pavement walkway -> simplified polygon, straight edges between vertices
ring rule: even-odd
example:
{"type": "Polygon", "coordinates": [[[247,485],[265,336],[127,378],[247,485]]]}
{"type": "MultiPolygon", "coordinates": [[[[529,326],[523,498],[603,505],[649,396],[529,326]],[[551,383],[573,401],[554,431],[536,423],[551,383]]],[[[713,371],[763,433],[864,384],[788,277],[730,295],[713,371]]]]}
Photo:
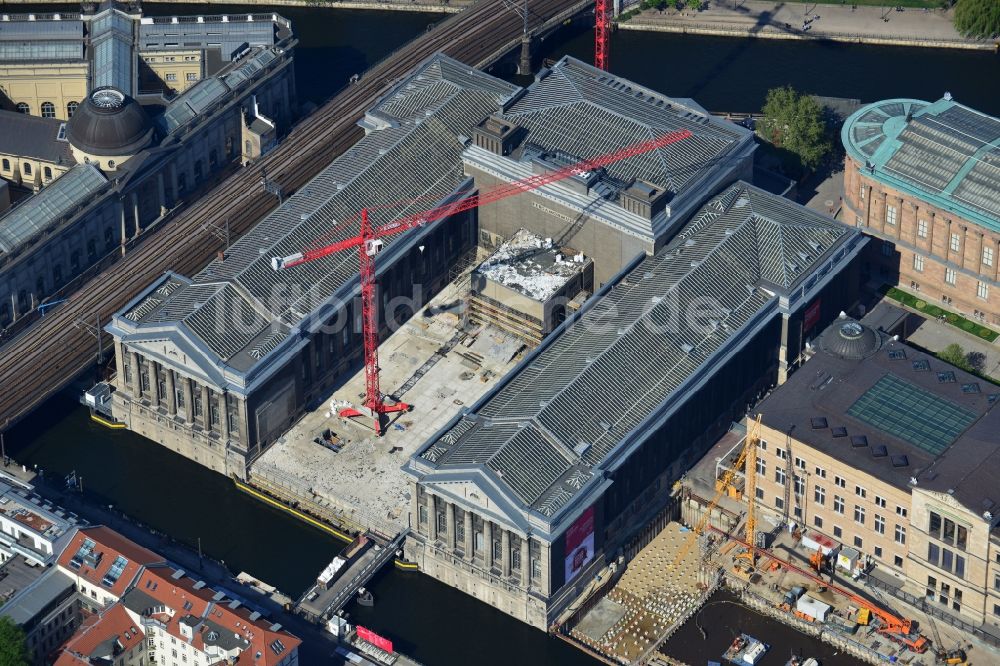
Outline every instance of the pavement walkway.
{"type": "Polygon", "coordinates": [[[964,332],[949,324],[937,320],[925,318],[923,322],[908,336],[907,341],[931,352],[940,352],[951,343],[957,343],[968,353],[982,354],[982,373],[1000,383],[1000,347],[995,343],[990,343],[964,332]]]}
{"type": "Polygon", "coordinates": [[[854,7],[849,3],[840,5],[752,0],[712,0],[708,8],[701,11],[681,10],[646,10],[628,21],[619,24],[620,29],[659,30],[673,32],[701,32],[705,34],[727,34],[786,39],[804,39],[817,38],[859,42],[908,44],[918,46],[950,46],[960,48],[997,48],[995,43],[963,38],[952,25],[952,11],[911,9],[899,11],[889,7],[854,7]]]}

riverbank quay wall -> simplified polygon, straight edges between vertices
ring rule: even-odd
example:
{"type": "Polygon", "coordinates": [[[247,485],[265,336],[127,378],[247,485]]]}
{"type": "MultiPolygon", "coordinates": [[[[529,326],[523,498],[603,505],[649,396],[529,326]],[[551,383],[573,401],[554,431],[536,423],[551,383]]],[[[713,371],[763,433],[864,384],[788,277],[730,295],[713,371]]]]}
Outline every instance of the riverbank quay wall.
{"type": "MultiPolygon", "coordinates": [[[[168,272],[121,309],[108,329],[114,336],[118,367],[112,411],[128,427],[216,471],[246,480],[248,465],[339,380],[360,365],[362,351],[357,254],[351,250],[277,272],[270,259],[357,235],[359,210],[369,206],[375,227],[469,193],[472,181],[461,172],[462,136],[519,88],[439,54],[428,58],[359,121],[367,134],[193,279],[168,272]]],[[[377,264],[382,335],[409,317],[446,284],[449,267],[476,245],[475,216],[468,211],[387,239],[377,264]]]]}
{"type": "MultiPolygon", "coordinates": [[[[29,231],[0,242],[0,328],[29,326],[38,316],[37,307],[43,302],[68,295],[141,242],[143,236],[172,217],[173,211],[206,191],[212,182],[237,170],[242,150],[241,134],[245,113],[256,103],[259,112],[272,119],[283,133],[288,131],[296,111],[293,57],[296,40],[290,37],[273,48],[259,50],[176,99],[154,123],[155,141],[113,172],[103,173],[93,164],[80,164],[0,218],[0,225],[29,231]],[[206,103],[204,92],[210,90],[217,96],[206,103]]],[[[225,221],[216,221],[222,229],[225,221]]]]}
{"type": "Polygon", "coordinates": [[[599,571],[670,501],[672,484],[761,393],[779,381],[784,358],[797,357],[806,333],[835,317],[856,299],[858,255],[866,242],[857,231],[741,182],[710,199],[658,254],[638,257],[530,354],[501,383],[422,446],[403,468],[412,479],[411,532],[404,551],[424,572],[538,628],[547,629],[599,571]],[[718,304],[706,329],[683,321],[671,326],[668,314],[683,311],[697,299],[707,298],[718,304]],[[781,237],[798,241],[779,248],[781,237]]]}

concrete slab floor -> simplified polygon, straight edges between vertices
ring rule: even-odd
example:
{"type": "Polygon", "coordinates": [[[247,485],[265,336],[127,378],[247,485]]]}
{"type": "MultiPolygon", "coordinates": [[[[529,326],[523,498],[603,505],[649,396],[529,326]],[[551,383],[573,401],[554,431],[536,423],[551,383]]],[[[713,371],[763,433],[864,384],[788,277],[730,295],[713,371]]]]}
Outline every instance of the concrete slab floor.
{"type": "Polygon", "coordinates": [[[467,280],[460,279],[446,288],[379,347],[381,388],[384,394],[392,395],[422,367],[426,372],[400,397],[414,408],[409,412],[395,415],[384,436],[376,438],[367,419],[354,422],[339,418],[334,404],[362,404],[365,384],[363,368],[324,398],[320,408],[306,414],[297,424],[253,464],[253,474],[278,483],[333,510],[360,525],[394,533],[407,526],[410,495],[401,467],[413,452],[466,406],[470,406],[514,367],[523,349],[521,342],[492,328],[465,330],[459,313],[442,308],[461,299],[467,280]],[[332,442],[342,449],[338,453],[316,442],[328,428],[333,434],[332,442]],[[429,363],[457,334],[460,339],[451,350],[429,363]]]}

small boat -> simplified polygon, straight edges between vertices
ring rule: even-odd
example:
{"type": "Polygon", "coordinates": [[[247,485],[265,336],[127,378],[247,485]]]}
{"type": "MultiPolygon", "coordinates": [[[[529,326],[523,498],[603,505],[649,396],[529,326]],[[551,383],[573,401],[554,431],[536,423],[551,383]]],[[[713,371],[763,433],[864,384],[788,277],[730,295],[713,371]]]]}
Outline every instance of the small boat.
{"type": "Polygon", "coordinates": [[[785,666],[820,666],[818,661],[813,658],[809,658],[803,659],[800,657],[792,655],[794,656],[790,657],[785,666]]]}
{"type": "Polygon", "coordinates": [[[374,607],[374,599],[371,591],[361,586],[358,591],[357,602],[360,606],[369,607],[374,607]]]}
{"type": "Polygon", "coordinates": [[[742,634],[736,638],[723,655],[724,659],[739,666],[755,666],[767,652],[771,648],[767,644],[747,634],[742,634]]]}

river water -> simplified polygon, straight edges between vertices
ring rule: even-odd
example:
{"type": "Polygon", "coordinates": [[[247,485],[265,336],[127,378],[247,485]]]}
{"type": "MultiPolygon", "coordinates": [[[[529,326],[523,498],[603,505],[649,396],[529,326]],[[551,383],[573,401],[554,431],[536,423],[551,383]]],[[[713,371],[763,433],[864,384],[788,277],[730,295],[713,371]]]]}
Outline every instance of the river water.
{"type": "MultiPolygon", "coordinates": [[[[233,572],[245,570],[296,597],[343,545],[332,538],[241,493],[228,480],[132,433],[108,430],[92,422],[70,396],[54,398],[6,435],[8,451],[19,461],[60,477],[75,469],[83,478],[85,493],[193,546],[199,541],[207,556],[225,561],[233,572]]],[[[937,99],[947,89],[961,102],[993,114],[1000,114],[1000,58],[990,53],[704,37],[622,31],[613,36],[612,71],[675,97],[693,97],[710,110],[747,112],[759,109],[770,87],[789,84],[811,93],[872,101],[892,96],[937,99]]],[[[374,609],[352,608],[358,620],[395,640],[402,650],[429,665],[558,664],[572,666],[596,663],[580,652],[423,575],[389,569],[371,583],[377,602],[374,609]]],[[[291,19],[300,41],[295,58],[300,101],[322,102],[342,87],[348,79],[441,19],[443,15],[285,7],[258,7],[145,4],[147,15],[276,11],[291,19]]],[[[667,645],[667,652],[696,666],[718,658],[736,631],[745,629],[775,646],[766,663],[784,663],[791,648],[821,658],[825,666],[854,664],[807,638],[731,603],[717,603],[702,612],[711,616],[708,639],[690,622],[667,645]]],[[[558,39],[545,42],[538,57],[556,59],[566,52],[589,61],[591,54],[591,32],[571,27],[558,39]]]]}

